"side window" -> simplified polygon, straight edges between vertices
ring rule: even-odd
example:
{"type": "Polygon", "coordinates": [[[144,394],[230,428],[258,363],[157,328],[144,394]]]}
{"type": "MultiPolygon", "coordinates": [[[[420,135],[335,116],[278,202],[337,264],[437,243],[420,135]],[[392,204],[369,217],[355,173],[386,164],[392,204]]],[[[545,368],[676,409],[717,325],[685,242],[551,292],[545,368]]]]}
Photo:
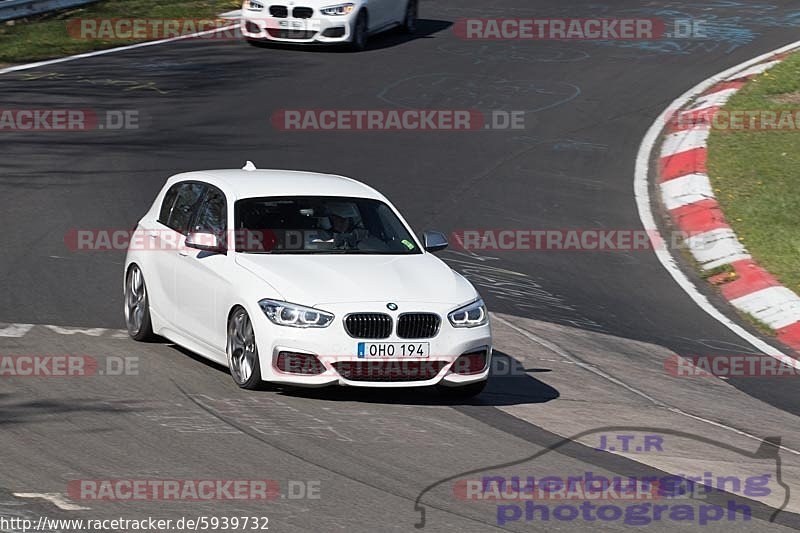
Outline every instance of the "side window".
{"type": "Polygon", "coordinates": [[[177,197],[178,191],[182,184],[174,184],[166,193],[160,209],[158,222],[168,226],[169,224],[169,220],[176,197],[177,197]]]}
{"type": "Polygon", "coordinates": [[[207,233],[212,233],[222,238],[226,232],[227,220],[226,203],[224,194],[219,190],[214,187],[209,187],[205,199],[198,212],[193,224],[192,231],[207,233]]]}
{"type": "Polygon", "coordinates": [[[205,184],[189,182],[180,184],[175,203],[169,220],[167,224],[168,227],[185,235],[188,233],[190,223],[203,198],[206,188],[205,184]]]}

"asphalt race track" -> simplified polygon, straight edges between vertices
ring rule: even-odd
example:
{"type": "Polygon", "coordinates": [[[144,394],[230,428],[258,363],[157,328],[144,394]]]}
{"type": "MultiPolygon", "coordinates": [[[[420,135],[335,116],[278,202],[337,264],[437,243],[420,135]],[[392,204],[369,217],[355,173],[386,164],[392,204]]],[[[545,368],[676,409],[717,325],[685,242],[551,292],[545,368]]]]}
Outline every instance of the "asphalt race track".
{"type": "MultiPolygon", "coordinates": [[[[516,460],[554,475],[589,471],[642,475],[691,468],[731,473],[760,461],[774,466],[774,457],[753,459],[761,438],[780,437],[783,480],[798,490],[766,505],[753,501],[753,520],[709,522],[705,531],[800,530],[800,411],[796,378],[689,381],[668,376],[662,362],[672,354],[743,354],[755,349],[700,309],[682,292],[651,252],[442,252],[441,257],[476,283],[494,314],[498,359],[524,366],[525,374],[495,377],[481,397],[463,404],[446,404],[435,393],[269,390],[251,393],[238,390],[224,370],[168,343],[137,344],[122,334],[122,251],[73,252],[64,243],[71,229],[131,229],[169,175],[186,170],[237,168],[252,159],[259,167],[313,170],[353,176],[384,192],[417,230],[641,228],[632,187],[634,163],[641,139],[659,113],[685,90],[718,72],[798,39],[800,7],[780,0],[683,2],[589,1],[537,2],[535,17],[696,17],[714,22],[713,39],[655,42],[583,42],[466,41],[454,35],[453,23],[463,17],[533,17],[532,4],[518,0],[422,3],[418,33],[413,39],[394,31],[372,39],[366,52],[353,54],[329,48],[253,47],[236,40],[188,40],[0,75],[2,107],[137,110],[140,129],[120,131],[2,133],[0,324],[36,324],[23,335],[0,338],[0,354],[83,354],[99,358],[137,358],[138,374],[67,379],[1,379],[0,384],[0,508],[5,515],[87,517],[269,516],[271,531],[407,531],[419,522],[423,505],[426,531],[620,530],[630,528],[620,521],[539,523],[523,520],[498,523],[494,507],[460,500],[443,480],[516,460]],[[275,479],[285,490],[291,480],[318,483],[319,499],[281,497],[269,502],[78,501],[87,510],[65,510],[39,497],[19,498],[13,493],[66,494],[70,479],[275,479]],[[525,111],[525,129],[463,132],[286,132],[272,127],[271,116],[280,109],[383,109],[389,108],[525,111]],[[619,455],[595,451],[597,435],[626,433],[623,426],[665,435],[664,453],[619,455]]],[[[639,528],[669,532],[681,525],[664,519],[639,528]]]]}

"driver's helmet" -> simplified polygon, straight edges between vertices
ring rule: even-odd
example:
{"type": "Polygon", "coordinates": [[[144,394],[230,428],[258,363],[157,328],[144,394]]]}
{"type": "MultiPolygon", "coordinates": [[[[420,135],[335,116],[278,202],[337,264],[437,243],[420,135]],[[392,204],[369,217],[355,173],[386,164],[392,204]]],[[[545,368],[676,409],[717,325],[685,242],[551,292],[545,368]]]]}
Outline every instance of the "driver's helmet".
{"type": "Polygon", "coordinates": [[[322,222],[324,227],[322,228],[328,230],[335,228],[335,217],[345,220],[348,231],[359,226],[361,222],[360,214],[356,205],[350,202],[332,202],[325,205],[325,217],[322,222]]]}

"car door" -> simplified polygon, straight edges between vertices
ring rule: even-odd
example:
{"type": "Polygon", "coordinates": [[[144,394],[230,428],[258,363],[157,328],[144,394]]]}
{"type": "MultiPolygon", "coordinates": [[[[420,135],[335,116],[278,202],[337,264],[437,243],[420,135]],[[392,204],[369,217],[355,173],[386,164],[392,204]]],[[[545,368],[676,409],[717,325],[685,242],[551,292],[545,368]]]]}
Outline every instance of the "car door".
{"type": "Polygon", "coordinates": [[[175,283],[176,273],[184,246],[185,237],[192,219],[203,199],[206,188],[204,184],[197,182],[181,182],[174,185],[165,196],[165,204],[169,199],[170,195],[174,197],[171,207],[167,210],[163,205],[156,230],[149,232],[149,238],[153,247],[154,260],[158,272],[160,288],[158,311],[172,326],[176,325],[177,310],[176,287],[175,283]]]}
{"type": "Polygon", "coordinates": [[[384,27],[393,22],[395,8],[398,0],[370,0],[368,4],[369,18],[369,31],[375,31],[384,27]]]}
{"type": "Polygon", "coordinates": [[[390,8],[389,19],[388,23],[404,23],[408,0],[396,0],[390,3],[389,10],[390,8]]]}
{"type": "MultiPolygon", "coordinates": [[[[225,348],[226,337],[224,312],[217,309],[221,294],[229,284],[224,274],[229,258],[226,254],[199,250],[185,247],[179,252],[175,280],[177,308],[176,325],[191,337],[219,350],[225,348]]],[[[193,217],[189,228],[189,232],[212,233],[227,247],[227,203],[224,193],[216,187],[208,184],[203,200],[193,217]]]]}
{"type": "Polygon", "coordinates": [[[171,255],[175,250],[175,238],[171,244],[166,236],[173,232],[169,228],[168,224],[181,184],[174,184],[168,188],[162,198],[158,213],[153,217],[145,216],[138,224],[137,231],[142,233],[141,253],[145,255],[142,259],[144,273],[147,284],[150,311],[163,320],[171,320],[172,313],[169,293],[174,293],[174,268],[171,255]]]}

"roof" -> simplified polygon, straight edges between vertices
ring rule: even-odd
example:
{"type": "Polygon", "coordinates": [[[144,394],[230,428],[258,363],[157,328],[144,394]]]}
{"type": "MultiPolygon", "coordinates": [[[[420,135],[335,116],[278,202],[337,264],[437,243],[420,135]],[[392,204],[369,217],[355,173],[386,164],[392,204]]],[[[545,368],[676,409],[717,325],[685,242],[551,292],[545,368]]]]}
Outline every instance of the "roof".
{"type": "Polygon", "coordinates": [[[303,171],[283,170],[227,170],[208,170],[182,173],[169,178],[168,185],[180,181],[194,180],[209,183],[218,187],[226,193],[239,199],[243,198],[273,196],[340,196],[385,199],[382,195],[367,185],[347,177],[303,171]]]}

